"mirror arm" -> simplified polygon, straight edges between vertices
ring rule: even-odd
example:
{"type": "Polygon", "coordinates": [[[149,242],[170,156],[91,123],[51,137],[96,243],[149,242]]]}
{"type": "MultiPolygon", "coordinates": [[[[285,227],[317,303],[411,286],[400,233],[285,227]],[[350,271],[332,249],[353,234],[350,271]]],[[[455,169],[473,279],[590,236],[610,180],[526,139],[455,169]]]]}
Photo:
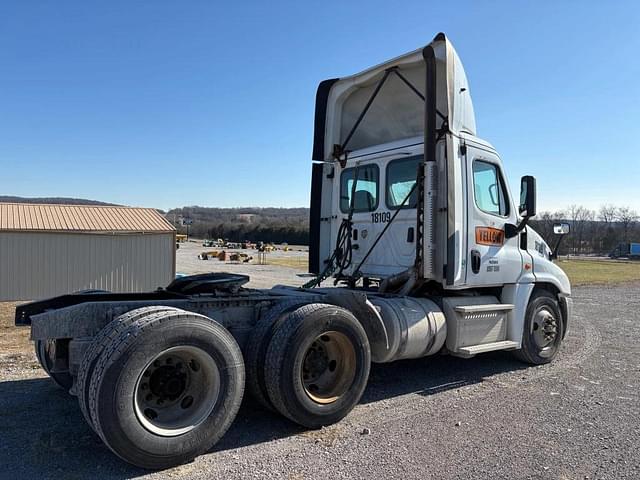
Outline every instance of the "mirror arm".
{"type": "Polygon", "coordinates": [[[560,235],[553,250],[550,255],[550,260],[556,260],[558,257],[558,251],[561,243],[566,234],[562,234],[564,235],[560,235]]]}
{"type": "Polygon", "coordinates": [[[517,226],[509,223],[505,224],[505,238],[513,238],[525,228],[531,216],[524,216],[517,226]]]}

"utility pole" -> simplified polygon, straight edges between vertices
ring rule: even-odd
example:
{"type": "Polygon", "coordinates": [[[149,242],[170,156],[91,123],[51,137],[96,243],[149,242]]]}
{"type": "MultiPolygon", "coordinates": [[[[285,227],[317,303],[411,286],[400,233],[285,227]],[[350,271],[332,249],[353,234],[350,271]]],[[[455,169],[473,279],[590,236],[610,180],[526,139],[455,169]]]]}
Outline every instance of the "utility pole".
{"type": "Polygon", "coordinates": [[[189,226],[193,223],[193,219],[189,217],[181,217],[180,221],[181,223],[181,225],[186,226],[186,230],[187,242],[189,239],[189,226]]]}

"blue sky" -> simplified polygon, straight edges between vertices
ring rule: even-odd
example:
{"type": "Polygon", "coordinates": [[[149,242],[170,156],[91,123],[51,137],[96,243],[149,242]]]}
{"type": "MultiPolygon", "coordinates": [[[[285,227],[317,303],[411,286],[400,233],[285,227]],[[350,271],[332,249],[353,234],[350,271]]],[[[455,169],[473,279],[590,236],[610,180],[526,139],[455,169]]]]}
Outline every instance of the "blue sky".
{"type": "Polygon", "coordinates": [[[494,144],[502,156],[512,188],[516,189],[521,174],[537,176],[539,209],[558,209],[574,203],[596,208],[604,202],[640,208],[640,58],[640,2],[496,2],[332,2],[108,1],[0,1],[0,194],[31,196],[69,196],[166,209],[184,205],[227,206],[308,206],[314,98],[319,80],[351,74],[427,43],[441,30],[450,37],[465,65],[474,101],[479,135],[494,144]]]}

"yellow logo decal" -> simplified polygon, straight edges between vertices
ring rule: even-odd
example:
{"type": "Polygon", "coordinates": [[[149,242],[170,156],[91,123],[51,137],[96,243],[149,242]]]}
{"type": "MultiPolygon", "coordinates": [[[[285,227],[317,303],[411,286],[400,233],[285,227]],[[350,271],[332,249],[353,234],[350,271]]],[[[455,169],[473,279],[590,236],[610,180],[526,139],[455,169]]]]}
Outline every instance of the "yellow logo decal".
{"type": "Polygon", "coordinates": [[[502,246],[504,243],[504,231],[499,229],[488,227],[476,227],[475,231],[476,233],[476,244],[482,245],[497,246],[502,246]]]}

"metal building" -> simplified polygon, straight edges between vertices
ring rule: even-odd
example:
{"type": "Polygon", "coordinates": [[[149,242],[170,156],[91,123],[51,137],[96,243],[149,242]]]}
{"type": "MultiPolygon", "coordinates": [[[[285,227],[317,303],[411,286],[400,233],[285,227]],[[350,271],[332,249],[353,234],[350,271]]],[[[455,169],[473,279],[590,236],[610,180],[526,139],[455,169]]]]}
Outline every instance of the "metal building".
{"type": "Polygon", "coordinates": [[[85,289],[102,289],[117,292],[132,292],[147,291],[168,285],[175,276],[175,228],[155,209],[104,206],[0,203],[0,301],[40,299],[85,289]]]}

